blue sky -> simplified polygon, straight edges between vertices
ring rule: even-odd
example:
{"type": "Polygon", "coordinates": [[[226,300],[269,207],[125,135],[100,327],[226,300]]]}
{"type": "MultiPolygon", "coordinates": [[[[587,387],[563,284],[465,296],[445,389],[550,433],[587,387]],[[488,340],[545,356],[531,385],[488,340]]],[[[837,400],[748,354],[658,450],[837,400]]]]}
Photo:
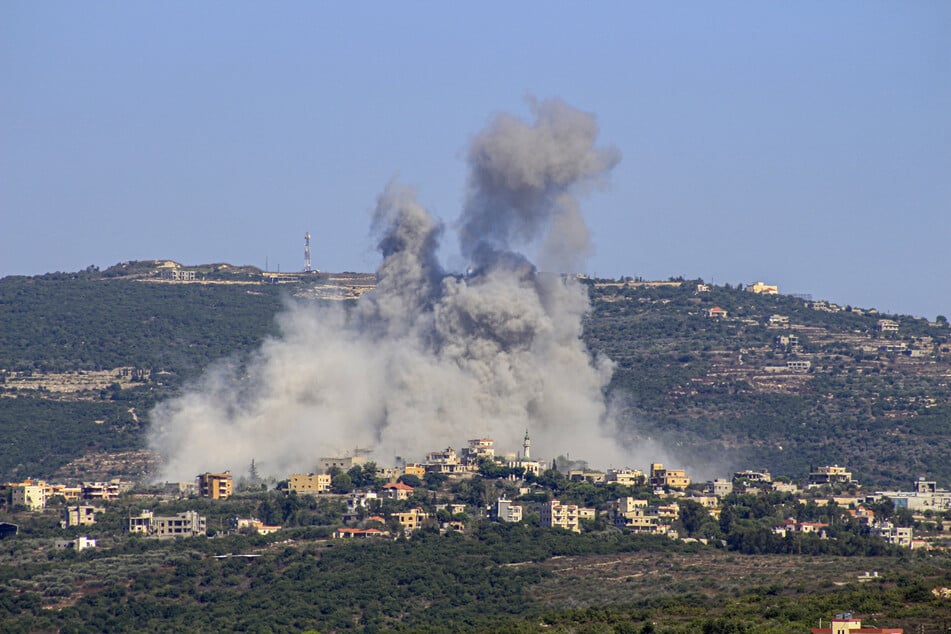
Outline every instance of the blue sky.
{"type": "Polygon", "coordinates": [[[622,2],[336,3],[324,2],[0,3],[0,276],[107,266],[130,259],[172,258],[187,264],[223,261],[300,270],[304,231],[313,233],[313,265],[327,271],[372,271],[379,262],[367,230],[376,195],[394,178],[416,187],[421,201],[448,224],[444,262],[463,269],[452,230],[465,194],[467,142],[499,111],[530,117],[526,96],[557,97],[598,117],[601,144],[618,146],[624,157],[605,187],[582,200],[597,249],[586,271],[601,276],[700,277],[716,283],[764,281],[831,301],[933,318],[951,310],[951,2],[622,2]]]}

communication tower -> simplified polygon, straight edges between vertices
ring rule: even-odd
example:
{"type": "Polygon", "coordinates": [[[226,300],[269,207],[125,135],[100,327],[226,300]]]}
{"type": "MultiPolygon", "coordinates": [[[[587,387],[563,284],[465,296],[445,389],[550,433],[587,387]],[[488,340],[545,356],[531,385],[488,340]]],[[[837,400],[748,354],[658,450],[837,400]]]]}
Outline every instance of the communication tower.
{"type": "Polygon", "coordinates": [[[304,272],[311,272],[312,268],[310,248],[310,244],[311,234],[308,232],[306,232],[304,237],[305,241],[304,254],[304,272]]]}

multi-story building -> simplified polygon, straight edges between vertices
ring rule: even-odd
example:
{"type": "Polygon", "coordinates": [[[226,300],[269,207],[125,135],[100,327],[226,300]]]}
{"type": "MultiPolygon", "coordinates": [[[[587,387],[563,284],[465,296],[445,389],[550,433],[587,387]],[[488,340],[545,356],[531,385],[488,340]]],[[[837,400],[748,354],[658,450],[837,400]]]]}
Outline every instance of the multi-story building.
{"type": "Polygon", "coordinates": [[[196,281],[196,271],[192,270],[186,270],[174,268],[175,269],[166,269],[161,272],[161,278],[166,280],[177,281],[196,281]]]}
{"type": "Polygon", "coordinates": [[[468,440],[468,446],[462,450],[462,460],[477,463],[483,459],[491,459],[495,457],[494,440],[487,438],[468,440]]]}
{"type": "Polygon", "coordinates": [[[523,511],[522,506],[513,504],[503,496],[496,502],[495,515],[498,520],[502,522],[515,523],[522,521],[523,511]]]}
{"type": "Polygon", "coordinates": [[[660,513],[658,508],[650,506],[647,500],[636,499],[632,497],[618,498],[611,506],[611,517],[615,527],[633,532],[655,534],[666,534],[670,529],[670,525],[660,513]]]}
{"type": "Polygon", "coordinates": [[[12,497],[11,501],[13,506],[23,506],[32,511],[41,511],[45,509],[47,500],[47,488],[45,483],[26,481],[29,483],[21,483],[13,485],[12,490],[12,497]]]}
{"type": "Polygon", "coordinates": [[[332,476],[325,473],[315,474],[312,473],[308,474],[290,474],[288,481],[288,490],[301,494],[310,494],[325,493],[330,491],[332,486],[332,476]]]}
{"type": "Polygon", "coordinates": [[[733,485],[732,481],[721,478],[717,478],[707,486],[707,492],[719,498],[725,497],[733,492],[733,485]]]}
{"type": "Polygon", "coordinates": [[[642,471],[633,469],[608,469],[605,480],[610,483],[611,482],[626,486],[633,486],[642,484],[646,482],[645,474],[642,471]]]}
{"type": "Polygon", "coordinates": [[[320,457],[318,463],[318,471],[325,473],[335,470],[346,472],[355,466],[362,466],[367,463],[367,458],[362,455],[352,455],[354,456],[320,457]]]}
{"type": "Polygon", "coordinates": [[[877,322],[877,329],[884,333],[888,332],[897,333],[899,330],[899,325],[896,321],[888,319],[879,319],[877,322]]]}
{"type": "Polygon", "coordinates": [[[356,492],[347,500],[347,512],[344,517],[346,521],[357,519],[361,514],[361,509],[365,509],[375,507],[379,498],[376,492],[370,491],[368,492],[356,492]]]}
{"type": "Polygon", "coordinates": [[[131,488],[131,483],[124,483],[118,479],[114,479],[107,482],[84,482],[82,485],[82,498],[86,500],[98,500],[105,501],[118,499],[121,493],[131,488]]]}
{"type": "Polygon", "coordinates": [[[60,522],[63,528],[72,526],[91,525],[96,524],[96,513],[103,510],[90,505],[76,505],[74,506],[69,506],[65,509],[64,516],[64,520],[60,522]]]}
{"type": "Polygon", "coordinates": [[[849,483],[853,482],[852,473],[847,471],[846,468],[836,465],[829,466],[821,466],[817,468],[809,474],[809,481],[810,485],[820,485],[838,483],[849,483]]]}
{"type": "Polygon", "coordinates": [[[749,482],[768,483],[772,481],[771,474],[767,471],[743,470],[745,471],[739,471],[734,473],[733,478],[734,481],[739,480],[745,480],[749,482]]]}
{"type": "Polygon", "coordinates": [[[652,487],[668,488],[675,489],[686,489],[690,483],[690,478],[686,474],[684,470],[679,470],[665,469],[662,463],[651,463],[651,469],[649,483],[652,487]]]}
{"type": "Polygon", "coordinates": [[[913,537],[913,529],[910,527],[900,527],[896,526],[890,522],[885,521],[872,524],[871,531],[873,535],[877,535],[881,537],[890,544],[910,548],[912,547],[913,537]]]}
{"type": "Polygon", "coordinates": [[[937,488],[936,482],[919,479],[914,486],[914,491],[883,491],[877,492],[875,498],[887,498],[892,501],[896,509],[907,509],[920,512],[928,510],[939,511],[951,511],[951,491],[937,488]]]}
{"type": "Polygon", "coordinates": [[[192,537],[206,534],[206,519],[195,511],[188,511],[172,516],[157,516],[151,511],[143,511],[139,516],[129,517],[129,532],[144,534],[151,538],[160,539],[167,539],[179,537],[192,537]]]}
{"type": "Polygon", "coordinates": [[[423,522],[429,518],[429,514],[423,511],[422,508],[416,508],[406,512],[396,513],[392,515],[399,523],[405,532],[412,532],[421,528],[423,522]]]}
{"type": "Polygon", "coordinates": [[[213,473],[207,472],[196,477],[196,482],[198,493],[201,497],[205,497],[217,500],[224,500],[231,496],[233,492],[233,481],[230,471],[226,471],[222,473],[213,473]]]}
{"type": "Polygon", "coordinates": [[[559,500],[552,500],[547,503],[542,505],[540,509],[540,526],[550,528],[561,528],[578,533],[580,533],[579,510],[577,505],[562,504],[559,500]]]}

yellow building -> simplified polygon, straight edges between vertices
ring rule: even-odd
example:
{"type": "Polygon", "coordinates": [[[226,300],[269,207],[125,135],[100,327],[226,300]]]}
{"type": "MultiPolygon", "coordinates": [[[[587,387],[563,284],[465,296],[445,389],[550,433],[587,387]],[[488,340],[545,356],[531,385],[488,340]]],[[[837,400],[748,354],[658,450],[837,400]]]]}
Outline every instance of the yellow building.
{"type": "Polygon", "coordinates": [[[47,498],[47,488],[44,482],[39,482],[35,484],[20,483],[12,486],[12,506],[23,506],[27,508],[31,511],[41,511],[45,509],[47,498]]]}
{"type": "Polygon", "coordinates": [[[561,528],[578,533],[580,533],[579,512],[578,506],[563,504],[556,500],[552,500],[540,507],[540,526],[550,528],[561,528]]]}
{"type": "Polygon", "coordinates": [[[395,518],[406,532],[411,532],[419,529],[425,520],[429,518],[429,514],[424,512],[421,508],[416,508],[409,511],[400,513],[395,513],[391,516],[395,518]]]}
{"type": "Polygon", "coordinates": [[[773,295],[778,294],[778,286],[774,285],[767,285],[760,281],[758,281],[753,284],[746,287],[747,291],[758,294],[769,294],[773,295]]]}
{"type": "Polygon", "coordinates": [[[312,494],[330,492],[332,485],[332,476],[328,474],[290,474],[288,482],[288,490],[296,492],[300,494],[312,494]]]}
{"type": "Polygon", "coordinates": [[[224,500],[231,496],[233,492],[233,485],[232,476],[228,470],[223,473],[211,473],[207,472],[197,476],[197,485],[199,496],[206,497],[217,500],[219,499],[224,500]]]}
{"type": "Polygon", "coordinates": [[[674,489],[684,489],[688,487],[690,483],[690,478],[686,476],[685,471],[681,470],[665,469],[662,463],[652,463],[651,468],[649,483],[652,487],[662,487],[674,489]]]}
{"type": "Polygon", "coordinates": [[[632,532],[654,534],[664,534],[668,532],[670,527],[660,513],[658,508],[649,506],[648,501],[631,497],[618,498],[611,506],[611,513],[614,525],[618,528],[632,532]]]}
{"type": "Polygon", "coordinates": [[[420,464],[416,463],[406,464],[403,468],[403,474],[408,475],[413,475],[422,478],[424,477],[426,470],[424,466],[420,464]]]}

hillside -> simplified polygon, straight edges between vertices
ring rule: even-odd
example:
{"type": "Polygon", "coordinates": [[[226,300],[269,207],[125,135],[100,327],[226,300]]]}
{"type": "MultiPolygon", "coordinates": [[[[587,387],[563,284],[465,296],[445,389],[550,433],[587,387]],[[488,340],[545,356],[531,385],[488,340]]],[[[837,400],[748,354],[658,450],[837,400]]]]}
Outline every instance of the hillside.
{"type": "Polygon", "coordinates": [[[756,294],[735,288],[710,286],[698,293],[699,280],[668,285],[591,281],[593,309],[584,334],[590,347],[608,355],[618,363],[612,386],[615,392],[629,396],[628,409],[640,432],[669,438],[702,465],[709,454],[743,468],[768,467],[774,472],[798,477],[814,464],[847,464],[864,483],[903,482],[924,474],[948,481],[951,471],[943,456],[951,455],[951,358],[947,323],[931,324],[924,319],[892,315],[781,295],[756,294]],[[879,320],[893,321],[898,332],[881,332],[879,320]],[[718,306],[726,311],[726,317],[710,318],[707,311],[718,306]]]}
{"type": "MultiPolygon", "coordinates": [[[[951,357],[948,326],[906,316],[884,315],[781,295],[756,294],[727,286],[698,290],[699,280],[649,284],[628,280],[585,280],[593,301],[584,336],[591,350],[606,354],[618,364],[611,387],[613,401],[623,403],[633,436],[665,439],[689,464],[702,468],[715,454],[718,468],[768,467],[774,474],[800,477],[817,464],[846,464],[864,484],[906,483],[919,475],[951,482],[951,387],[951,357]],[[707,312],[717,306],[727,315],[712,319],[707,312]],[[880,319],[889,319],[897,326],[880,331],[880,319]]],[[[0,278],[0,479],[74,472],[80,463],[89,474],[140,476],[150,465],[142,452],[149,408],[221,357],[248,354],[276,331],[274,316],[286,303],[353,299],[372,288],[372,276],[364,274],[268,274],[252,268],[221,265],[189,267],[159,262],[138,262],[76,273],[0,278]],[[168,270],[195,271],[194,281],[169,280],[168,270]]]]}

